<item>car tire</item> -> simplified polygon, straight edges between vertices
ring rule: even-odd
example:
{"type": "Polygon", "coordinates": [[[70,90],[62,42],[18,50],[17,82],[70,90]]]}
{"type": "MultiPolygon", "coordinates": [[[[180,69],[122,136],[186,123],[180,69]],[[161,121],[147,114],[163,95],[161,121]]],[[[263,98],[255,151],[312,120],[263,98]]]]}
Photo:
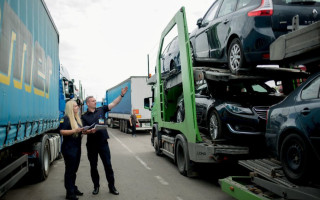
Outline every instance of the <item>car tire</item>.
{"type": "Polygon", "coordinates": [[[221,122],[220,118],[217,112],[216,111],[212,111],[209,115],[208,122],[208,128],[209,134],[212,140],[216,140],[221,138],[222,137],[221,122]]]}
{"type": "Polygon", "coordinates": [[[240,40],[238,38],[234,38],[231,43],[228,49],[228,66],[232,74],[236,74],[245,64],[245,60],[244,55],[243,48],[242,48],[240,40]]]}
{"type": "Polygon", "coordinates": [[[184,110],[180,105],[177,111],[176,118],[176,122],[179,123],[183,122],[184,120],[185,115],[184,110]]]}
{"type": "Polygon", "coordinates": [[[288,179],[289,180],[294,183],[298,184],[305,184],[307,180],[309,177],[309,173],[310,161],[311,161],[308,147],[305,141],[300,135],[294,133],[286,136],[283,141],[281,146],[280,153],[280,158],[283,168],[285,174],[288,179]]]}

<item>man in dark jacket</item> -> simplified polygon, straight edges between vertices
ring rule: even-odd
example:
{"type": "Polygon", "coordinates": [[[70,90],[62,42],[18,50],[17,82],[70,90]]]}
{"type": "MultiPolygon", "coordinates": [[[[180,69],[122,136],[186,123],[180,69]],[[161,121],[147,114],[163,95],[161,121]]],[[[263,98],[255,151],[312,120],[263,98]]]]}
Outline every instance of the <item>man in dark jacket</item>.
{"type": "MultiPolygon", "coordinates": [[[[88,158],[90,163],[91,173],[91,177],[94,185],[94,189],[92,193],[95,195],[99,193],[99,186],[100,188],[99,179],[99,174],[97,169],[98,157],[98,153],[101,159],[104,166],[106,176],[110,193],[117,195],[119,195],[119,193],[115,187],[114,182],[114,175],[111,163],[111,159],[110,150],[108,145],[108,141],[109,137],[108,134],[107,129],[99,130],[91,129],[84,132],[84,134],[87,134],[87,146],[88,158]]],[[[90,126],[93,124],[104,124],[104,119],[105,113],[109,111],[118,104],[126,93],[128,89],[126,86],[124,89],[123,87],[120,94],[111,104],[96,108],[96,99],[92,96],[86,97],[86,102],[88,109],[86,113],[82,115],[83,126],[90,126]]]]}

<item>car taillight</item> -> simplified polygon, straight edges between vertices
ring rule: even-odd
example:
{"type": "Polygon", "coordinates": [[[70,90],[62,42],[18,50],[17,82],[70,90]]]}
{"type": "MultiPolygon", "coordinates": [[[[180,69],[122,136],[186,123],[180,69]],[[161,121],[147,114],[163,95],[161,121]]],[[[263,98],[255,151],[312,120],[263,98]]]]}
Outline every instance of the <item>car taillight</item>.
{"type": "Polygon", "coordinates": [[[268,122],[268,118],[269,108],[266,113],[266,126],[268,122]]]}
{"type": "Polygon", "coordinates": [[[248,11],[248,16],[252,17],[253,16],[271,16],[273,13],[273,5],[272,0],[262,0],[261,3],[261,4],[258,8],[253,10],[249,12],[248,11]]]}
{"type": "Polygon", "coordinates": [[[262,57],[264,59],[270,59],[270,54],[263,54],[262,57]]]}

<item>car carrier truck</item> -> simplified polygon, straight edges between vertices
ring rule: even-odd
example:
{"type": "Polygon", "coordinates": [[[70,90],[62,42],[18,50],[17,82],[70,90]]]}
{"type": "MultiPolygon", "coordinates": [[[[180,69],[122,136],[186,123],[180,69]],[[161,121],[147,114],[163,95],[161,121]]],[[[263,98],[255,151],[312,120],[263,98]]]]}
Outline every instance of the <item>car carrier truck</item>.
{"type": "Polygon", "coordinates": [[[147,76],[132,76],[115,86],[111,88],[106,91],[105,104],[107,105],[120,95],[122,87],[128,87],[128,91],[119,104],[114,108],[108,112],[107,117],[107,124],[111,127],[119,127],[121,132],[127,133],[131,130],[129,120],[130,116],[134,111],[140,123],[140,125],[137,124],[136,131],[144,131],[151,130],[150,122],[151,114],[149,110],[144,109],[143,103],[145,98],[151,96],[151,86],[147,84],[147,76]]]}
{"type": "MultiPolygon", "coordinates": [[[[181,71],[173,70],[168,73],[155,73],[155,78],[150,79],[148,82],[152,87],[153,94],[151,99],[145,98],[145,108],[152,110],[152,129],[151,142],[155,149],[156,155],[165,155],[173,159],[177,166],[180,173],[187,176],[194,176],[194,166],[198,163],[218,163],[228,161],[234,162],[240,159],[255,157],[258,156],[251,153],[255,151],[248,143],[256,143],[257,141],[253,139],[244,143],[236,143],[223,139],[213,140],[198,127],[197,114],[195,98],[195,86],[200,82],[206,81],[207,85],[213,81],[223,81],[227,82],[233,80],[239,81],[249,79],[274,80],[284,80],[286,92],[289,89],[293,79],[309,75],[298,69],[260,68],[236,74],[232,74],[229,70],[210,66],[194,67],[192,61],[192,55],[190,49],[190,44],[184,8],[182,7],[169,23],[161,35],[160,44],[157,57],[157,71],[161,72],[161,63],[162,47],[166,37],[173,28],[177,27],[180,55],[181,71]],[[184,119],[180,121],[178,101],[183,95],[184,103],[184,119]]],[[[203,96],[204,101],[208,97],[203,96]]]]}
{"type": "Polygon", "coordinates": [[[161,54],[164,41],[167,34],[175,27],[177,27],[180,53],[181,71],[174,70],[168,73],[156,73],[156,78],[150,78],[149,83],[152,87],[153,94],[151,100],[148,98],[145,99],[145,108],[152,110],[152,129],[151,142],[155,149],[157,155],[165,155],[173,159],[177,166],[180,173],[190,177],[195,175],[194,170],[195,163],[216,163],[231,159],[238,156],[247,156],[249,153],[249,148],[245,146],[241,146],[226,144],[222,141],[212,141],[207,139],[199,130],[196,117],[195,96],[195,91],[194,82],[203,80],[203,77],[198,80],[200,73],[204,69],[194,70],[190,50],[190,44],[184,7],[182,7],[170,22],[162,33],[156,63],[156,71],[161,72],[161,54]],[[175,121],[177,108],[177,100],[182,94],[184,98],[184,120],[179,122],[175,121]]]}
{"type": "Polygon", "coordinates": [[[60,70],[59,53],[59,34],[47,8],[43,0],[23,1],[14,1],[0,0],[0,113],[0,197],[23,177],[29,172],[31,178],[35,180],[44,180],[48,176],[50,163],[60,156],[61,139],[58,131],[59,123],[59,116],[63,116],[65,104],[67,100],[74,97],[74,85],[63,69],[60,70]]]}

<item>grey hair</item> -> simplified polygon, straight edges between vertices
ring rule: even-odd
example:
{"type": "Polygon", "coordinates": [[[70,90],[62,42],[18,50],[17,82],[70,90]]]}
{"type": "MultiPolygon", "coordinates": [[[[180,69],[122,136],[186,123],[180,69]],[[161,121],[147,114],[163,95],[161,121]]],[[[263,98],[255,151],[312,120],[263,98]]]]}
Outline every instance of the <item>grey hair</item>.
{"type": "Polygon", "coordinates": [[[87,97],[86,98],[86,104],[90,98],[95,98],[93,96],[89,96],[87,97]]]}

